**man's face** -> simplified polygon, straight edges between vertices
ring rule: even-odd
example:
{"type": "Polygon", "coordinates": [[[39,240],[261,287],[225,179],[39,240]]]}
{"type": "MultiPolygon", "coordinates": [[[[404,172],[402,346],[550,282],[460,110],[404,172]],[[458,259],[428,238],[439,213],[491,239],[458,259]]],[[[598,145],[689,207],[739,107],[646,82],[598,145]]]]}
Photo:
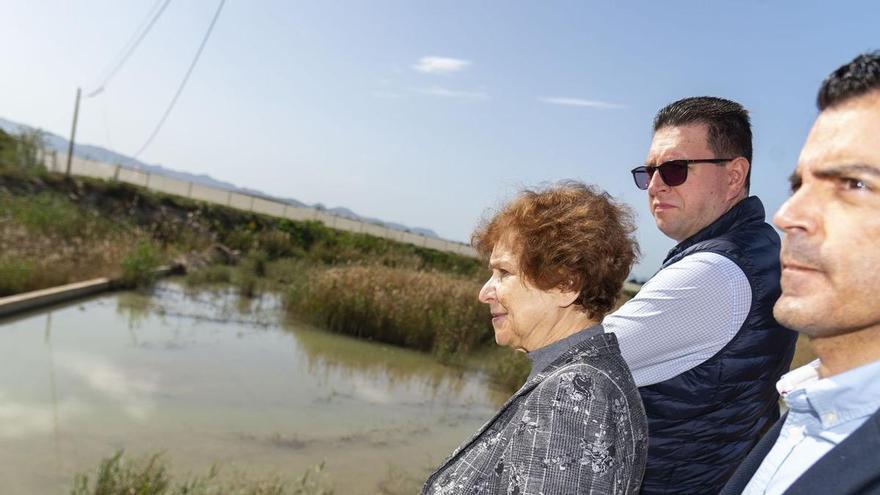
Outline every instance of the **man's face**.
{"type": "MultiPolygon", "coordinates": [[[[648,196],[649,208],[659,229],[667,236],[679,242],[684,240],[710,224],[729,209],[729,192],[730,186],[726,167],[708,163],[690,164],[686,181],[679,186],[671,187],[664,183],[659,173],[654,173],[648,188],[648,196]]],[[[656,131],[653,137],[646,164],[656,166],[670,160],[687,159],[731,158],[733,157],[716,157],[708,143],[708,127],[704,124],[694,124],[682,126],[667,126],[656,131]]]]}
{"type": "Polygon", "coordinates": [[[792,195],[775,215],[774,222],[784,233],[781,255],[782,267],[782,294],[774,308],[774,315],[780,323],[814,337],[825,337],[880,327],[880,305],[875,301],[880,288],[880,149],[880,90],[849,101],[821,113],[812,128],[800,156],[797,169],[792,177],[792,195]]]}

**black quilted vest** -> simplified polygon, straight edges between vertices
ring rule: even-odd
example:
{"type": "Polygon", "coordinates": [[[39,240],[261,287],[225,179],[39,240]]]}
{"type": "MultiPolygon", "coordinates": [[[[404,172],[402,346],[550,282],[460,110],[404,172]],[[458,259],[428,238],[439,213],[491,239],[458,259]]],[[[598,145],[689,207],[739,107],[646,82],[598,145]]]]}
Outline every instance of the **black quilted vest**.
{"type": "Polygon", "coordinates": [[[780,293],[779,235],[766,223],[763,205],[757,197],[749,197],[736,205],[713,223],[672,249],[663,264],[665,268],[697,252],[710,252],[722,255],[734,262],[746,275],[752,290],[751,306],[744,323],[735,336],[724,348],[704,363],[669,380],[640,388],[648,419],[649,431],[649,452],[642,490],[642,494],[717,494],[760,437],[779,416],[775,383],[790,366],[797,334],[783,327],[773,318],[772,308],[780,293]]]}

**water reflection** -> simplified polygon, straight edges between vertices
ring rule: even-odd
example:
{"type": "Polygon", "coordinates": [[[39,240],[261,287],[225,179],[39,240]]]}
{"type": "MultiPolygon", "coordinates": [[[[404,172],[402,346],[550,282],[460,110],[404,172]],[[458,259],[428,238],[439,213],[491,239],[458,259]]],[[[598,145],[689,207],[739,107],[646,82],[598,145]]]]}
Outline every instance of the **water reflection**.
{"type": "Polygon", "coordinates": [[[121,447],[133,452],[167,451],[181,470],[202,470],[216,460],[258,473],[268,471],[294,476],[325,458],[339,493],[373,493],[392,463],[406,472],[420,472],[437,462],[492,414],[498,397],[480,375],[441,366],[424,354],[336,335],[285,321],[279,296],[268,293],[249,299],[240,298],[234,289],[193,290],[176,283],[164,283],[147,293],[131,292],[112,294],[0,322],[0,478],[9,481],[13,493],[66,493],[74,473],[94,467],[100,458],[121,447]],[[54,474],[47,475],[45,466],[55,466],[54,474]]]}
{"type": "Polygon", "coordinates": [[[300,325],[288,324],[288,330],[296,335],[299,350],[303,353],[308,366],[308,374],[323,384],[342,381],[360,385],[359,391],[377,401],[388,399],[376,387],[392,388],[400,386],[415,387],[422,399],[441,400],[460,399],[463,394],[468,396],[478,394],[495,403],[504,400],[510,395],[490,387],[484,382],[475,380],[473,373],[451,368],[432,362],[423,354],[382,344],[373,344],[365,348],[364,343],[355,339],[343,337],[300,325]]]}
{"type": "Polygon", "coordinates": [[[267,292],[251,298],[241,297],[235,288],[224,286],[209,287],[202,290],[175,283],[163,283],[146,292],[130,292],[120,293],[117,297],[117,313],[127,317],[131,326],[137,327],[147,318],[158,317],[167,324],[170,319],[187,319],[198,322],[231,323],[247,324],[256,327],[264,328],[277,326],[280,318],[281,299],[279,295],[267,292]]]}
{"type": "Polygon", "coordinates": [[[133,330],[139,328],[155,310],[153,303],[152,293],[136,292],[135,291],[120,293],[117,297],[117,302],[116,309],[117,313],[125,317],[127,320],[129,330],[133,330]]]}
{"type": "Polygon", "coordinates": [[[56,356],[55,361],[58,368],[63,371],[71,378],[78,378],[94,392],[102,396],[103,402],[117,404],[130,418],[138,420],[145,420],[156,407],[155,401],[151,398],[158,391],[159,374],[149,370],[142,370],[136,377],[133,372],[111,362],[106,358],[100,356],[77,353],[62,353],[56,356]]]}
{"type": "Polygon", "coordinates": [[[8,390],[0,389],[0,438],[5,439],[21,438],[37,434],[46,434],[53,433],[57,424],[56,419],[57,412],[62,412],[66,415],[81,414],[85,408],[79,401],[68,400],[62,403],[53,403],[49,404],[37,402],[28,402],[17,400],[8,390]]]}

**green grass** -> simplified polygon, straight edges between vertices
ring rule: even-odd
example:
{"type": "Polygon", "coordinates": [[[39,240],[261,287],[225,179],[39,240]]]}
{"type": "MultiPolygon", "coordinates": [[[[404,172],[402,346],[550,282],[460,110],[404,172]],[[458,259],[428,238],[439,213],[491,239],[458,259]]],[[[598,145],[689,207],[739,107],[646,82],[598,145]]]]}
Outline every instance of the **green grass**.
{"type": "Polygon", "coordinates": [[[0,297],[7,296],[27,291],[31,285],[34,269],[33,264],[27,260],[23,260],[5,255],[0,255],[0,297]]]}
{"type": "Polygon", "coordinates": [[[12,196],[0,198],[0,207],[6,216],[36,235],[59,237],[76,237],[101,236],[112,230],[112,226],[102,219],[98,212],[84,210],[68,198],[51,192],[43,192],[33,196],[12,196]]]}
{"type": "Polygon", "coordinates": [[[124,287],[140,287],[147,286],[153,283],[157,279],[156,270],[161,262],[161,257],[158,251],[151,242],[145,241],[140,241],[134,247],[128,255],[121,261],[122,275],[119,280],[124,287]]]}
{"type": "Polygon", "coordinates": [[[80,473],[75,476],[71,495],[272,495],[333,495],[333,489],[322,463],[308,470],[294,482],[286,482],[276,479],[252,479],[236,476],[234,480],[221,477],[219,468],[215,465],[206,475],[190,477],[175,481],[169,473],[170,469],[166,460],[159,453],[135,460],[125,456],[123,451],[118,451],[113,455],[104,459],[93,473],[80,473]]]}

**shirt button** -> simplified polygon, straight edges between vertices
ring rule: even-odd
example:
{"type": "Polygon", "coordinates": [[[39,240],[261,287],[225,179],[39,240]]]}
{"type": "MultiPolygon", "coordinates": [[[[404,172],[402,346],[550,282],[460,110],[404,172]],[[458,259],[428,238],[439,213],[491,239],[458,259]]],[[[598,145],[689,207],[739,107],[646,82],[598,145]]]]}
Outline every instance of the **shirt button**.
{"type": "Polygon", "coordinates": [[[803,439],[804,433],[804,428],[801,426],[793,426],[787,429],[787,434],[789,438],[793,441],[798,442],[803,439]]]}
{"type": "Polygon", "coordinates": [[[835,412],[831,411],[832,412],[825,413],[823,416],[823,421],[826,423],[835,423],[837,419],[837,416],[835,412]]]}

